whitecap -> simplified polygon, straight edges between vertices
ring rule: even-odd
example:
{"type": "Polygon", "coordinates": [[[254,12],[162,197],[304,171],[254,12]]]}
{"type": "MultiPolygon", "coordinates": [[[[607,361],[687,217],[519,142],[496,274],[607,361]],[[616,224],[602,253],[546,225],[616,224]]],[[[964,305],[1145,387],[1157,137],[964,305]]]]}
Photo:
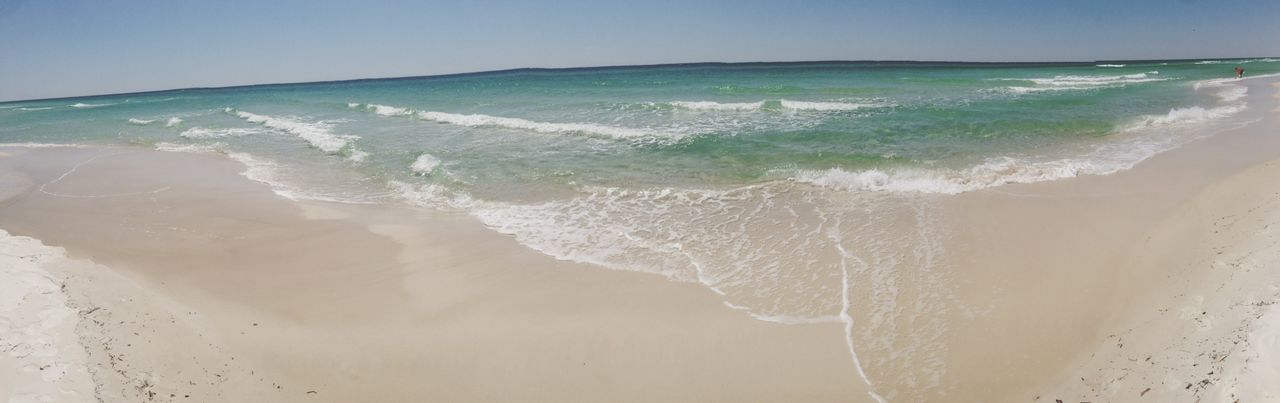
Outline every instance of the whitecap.
{"type": "Polygon", "coordinates": [[[677,131],[667,132],[604,125],[592,123],[562,123],[542,122],[518,118],[503,117],[480,114],[462,114],[432,111],[416,111],[411,109],[377,104],[365,104],[365,108],[381,116],[393,116],[414,117],[424,120],[467,127],[493,127],[531,131],[539,133],[574,134],[603,137],[619,140],[627,140],[642,143],[674,143],[686,137],[687,133],[677,131]]]}
{"type": "Polygon", "coordinates": [[[262,133],[263,130],[255,128],[214,128],[192,127],[180,133],[179,136],[190,139],[208,139],[230,137],[238,137],[262,133]]]}
{"type": "MultiPolygon", "coordinates": [[[[329,124],[322,122],[307,122],[296,118],[286,117],[276,117],[265,115],[259,115],[244,111],[234,111],[235,114],[249,122],[261,124],[265,127],[290,133],[304,140],[311,146],[329,154],[335,154],[339,153],[358,137],[350,135],[338,135],[331,132],[329,124]]],[[[232,112],[230,107],[225,111],[232,112]]]]}
{"type": "Polygon", "coordinates": [[[796,101],[783,99],[779,102],[783,108],[795,110],[818,111],[850,111],[867,108],[887,106],[879,104],[832,101],[796,101]]]}
{"type": "Polygon", "coordinates": [[[669,104],[678,108],[699,111],[751,111],[763,109],[765,101],[737,103],[725,103],[710,101],[674,101],[669,104]]]}
{"type": "Polygon", "coordinates": [[[418,175],[428,175],[442,163],[438,158],[426,153],[423,153],[417,157],[410,167],[413,172],[418,175]]]}
{"type": "Polygon", "coordinates": [[[80,103],[76,103],[68,106],[75,108],[93,108],[113,105],[115,104],[96,104],[80,103]]]}

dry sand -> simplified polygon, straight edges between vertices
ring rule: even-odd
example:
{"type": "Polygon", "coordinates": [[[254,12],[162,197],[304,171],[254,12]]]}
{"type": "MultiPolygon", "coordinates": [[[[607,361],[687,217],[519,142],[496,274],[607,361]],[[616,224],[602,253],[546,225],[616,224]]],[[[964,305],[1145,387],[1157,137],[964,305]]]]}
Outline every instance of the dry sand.
{"type": "MultiPolygon", "coordinates": [[[[6,330],[0,363],[18,370],[0,375],[0,392],[38,394],[69,402],[84,396],[87,374],[100,400],[117,401],[870,401],[848,353],[843,324],[783,325],[754,320],[701,286],[549,259],[484,228],[468,217],[401,207],[292,202],[238,175],[242,167],[222,156],[158,152],[128,148],[6,148],[0,164],[0,227],[16,236],[2,236],[6,275],[28,279],[5,286],[0,313],[25,320],[6,330]],[[10,290],[41,290],[32,303],[12,301],[10,290]],[[34,376],[45,364],[59,368],[56,376],[34,376]]],[[[878,392],[897,401],[1275,401],[1280,328],[1280,244],[1275,235],[1280,217],[1280,122],[1268,80],[1252,80],[1246,124],[1159,156],[1120,174],[996,188],[928,201],[945,222],[946,286],[956,306],[937,322],[946,330],[937,353],[944,371],[931,389],[910,383],[895,351],[866,350],[859,353],[878,392]]]]}

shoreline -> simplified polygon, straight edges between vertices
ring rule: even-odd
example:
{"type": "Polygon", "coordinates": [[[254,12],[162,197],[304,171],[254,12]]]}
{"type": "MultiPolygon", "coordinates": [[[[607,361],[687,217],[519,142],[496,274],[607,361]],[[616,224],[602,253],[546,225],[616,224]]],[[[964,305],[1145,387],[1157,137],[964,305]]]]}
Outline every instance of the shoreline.
{"type": "MultiPolygon", "coordinates": [[[[440,399],[531,400],[778,400],[844,401],[884,395],[888,400],[1030,400],[1153,397],[1158,400],[1242,393],[1226,381],[1183,369],[1164,347],[1170,334],[1203,335],[1207,349],[1232,336],[1261,341],[1275,326],[1232,311],[1245,290],[1255,304],[1277,300],[1247,286],[1280,282],[1280,274],[1258,270],[1214,284],[1234,293],[1196,287],[1227,271],[1212,256],[1255,254],[1254,267],[1275,266],[1280,256],[1257,225],[1218,225],[1231,214],[1270,224],[1270,194],[1280,188],[1265,181],[1280,171],[1280,140],[1264,137],[1278,126],[1271,80],[1250,82],[1248,124],[1154,156],[1121,173],[999,187],[923,198],[945,223],[945,277],[904,277],[908,280],[953,281],[943,299],[957,308],[879,323],[874,308],[859,309],[881,292],[846,278],[841,322],[785,325],[753,319],[701,285],[552,259],[482,226],[471,217],[398,206],[361,206],[287,200],[241,175],[239,164],[221,156],[88,147],[16,149],[0,158],[3,183],[20,190],[0,201],[0,229],[65,249],[78,266],[62,270],[69,306],[81,311],[78,330],[92,366],[117,369],[94,376],[109,396],[291,401],[393,400],[431,395],[440,399]],[[944,328],[915,345],[929,350],[899,358],[895,349],[919,327],[944,328]],[[1137,348],[1170,368],[1136,368],[1107,358],[1126,357],[1137,348]],[[1186,293],[1201,293],[1201,316],[1164,315],[1186,305],[1186,293]],[[168,356],[177,345],[146,344],[151,340],[182,340],[181,347],[202,346],[181,362],[168,356]],[[1205,320],[1236,323],[1225,330],[1198,326],[1205,320]],[[97,323],[86,311],[128,321],[97,323]],[[1136,322],[1155,329],[1115,335],[1136,322]],[[919,372],[938,360],[942,372],[919,372]]],[[[1246,368],[1240,357],[1213,355],[1215,373],[1246,368]]],[[[931,292],[936,284],[905,284],[894,299],[931,292]]],[[[1252,352],[1259,357],[1272,353],[1259,341],[1252,352]]]]}
{"type": "MultiPolygon", "coordinates": [[[[648,274],[610,271],[552,259],[528,249],[461,216],[412,209],[294,202],[278,197],[264,185],[241,178],[239,163],[218,156],[110,149],[91,164],[57,183],[56,194],[82,196],[168,189],[151,195],[93,199],[56,197],[34,191],[3,204],[0,221],[14,233],[38,234],[46,244],[66,245],[72,259],[87,259],[123,277],[100,290],[98,281],[71,281],[70,291],[112,318],[127,317],[126,323],[104,327],[111,340],[86,344],[99,366],[112,367],[109,351],[127,355],[125,375],[111,381],[128,401],[151,392],[167,401],[170,394],[220,400],[324,401],[401,400],[429,395],[443,400],[679,400],[683,398],[780,400],[799,395],[817,401],[838,401],[862,394],[848,359],[837,324],[787,326],[763,322],[724,307],[715,295],[696,285],[674,283],[648,274]],[[209,346],[202,356],[179,362],[166,359],[176,347],[209,346]],[[147,295],[135,306],[119,303],[113,295],[147,295]],[[158,338],[129,336],[133,333],[175,335],[158,338]],[[119,189],[121,176],[130,178],[128,192],[119,189]],[[186,340],[163,346],[147,340],[186,340]]],[[[92,149],[43,149],[24,151],[42,155],[22,161],[33,184],[49,182],[101,151],[92,149]]]]}

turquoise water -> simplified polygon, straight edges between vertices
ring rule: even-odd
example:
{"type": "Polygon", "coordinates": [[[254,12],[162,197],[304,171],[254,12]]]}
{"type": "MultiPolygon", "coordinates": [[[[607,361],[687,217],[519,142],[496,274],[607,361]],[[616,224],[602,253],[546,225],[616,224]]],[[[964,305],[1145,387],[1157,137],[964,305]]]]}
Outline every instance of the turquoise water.
{"type": "Polygon", "coordinates": [[[861,381],[885,397],[913,401],[937,385],[945,369],[945,318],[955,307],[944,246],[946,223],[930,203],[953,194],[1001,185],[1110,174],[1205,135],[1246,108],[1246,88],[1230,79],[1234,65],[1245,66],[1250,76],[1280,72],[1280,59],[1026,65],[898,63],[719,64],[493,72],[450,76],[188,90],[68,99],[0,103],[0,143],[127,145],[181,152],[219,152],[246,164],[245,176],[266,183],[285,197],[348,203],[403,204],[472,216],[485,225],[549,256],[615,269],[647,272],[702,285],[723,297],[726,307],[778,324],[842,322],[861,381]],[[882,385],[916,385],[909,390],[882,385]]]}
{"type": "MultiPolygon", "coordinates": [[[[0,141],[108,144],[217,144],[224,149],[303,166],[316,165],[374,179],[372,188],[332,187],[322,181],[304,184],[318,194],[362,200],[388,180],[438,184],[480,199],[505,200],[563,194],[585,185],[632,187],[718,187],[785,179],[801,172],[836,168],[852,172],[918,167],[964,169],[994,157],[1052,153],[1114,136],[1143,116],[1163,116],[1176,108],[1221,106],[1210,94],[1192,91],[1192,82],[1229,76],[1234,64],[1198,64],[1194,62],[1145,62],[1105,68],[1094,64],[1041,66],[868,63],[732,64],[561,70],[525,70],[455,76],[174,91],[146,94],[0,104],[0,141]],[[422,154],[439,163],[428,175],[416,174],[409,167],[422,154]],[[273,127],[246,120],[240,113],[285,120],[273,127]],[[310,141],[285,126],[312,133],[310,141]]],[[[1250,75],[1280,71],[1280,62],[1247,59],[1250,75]]]]}

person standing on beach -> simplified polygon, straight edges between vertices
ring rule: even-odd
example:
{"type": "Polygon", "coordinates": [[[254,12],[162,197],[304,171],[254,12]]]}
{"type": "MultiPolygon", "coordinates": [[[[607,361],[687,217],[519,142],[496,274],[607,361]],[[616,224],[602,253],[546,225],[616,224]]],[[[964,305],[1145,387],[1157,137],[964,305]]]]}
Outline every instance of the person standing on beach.
{"type": "Polygon", "coordinates": [[[1234,68],[1238,79],[1243,77],[1245,70],[1241,67],[1238,66],[1234,68]]]}

